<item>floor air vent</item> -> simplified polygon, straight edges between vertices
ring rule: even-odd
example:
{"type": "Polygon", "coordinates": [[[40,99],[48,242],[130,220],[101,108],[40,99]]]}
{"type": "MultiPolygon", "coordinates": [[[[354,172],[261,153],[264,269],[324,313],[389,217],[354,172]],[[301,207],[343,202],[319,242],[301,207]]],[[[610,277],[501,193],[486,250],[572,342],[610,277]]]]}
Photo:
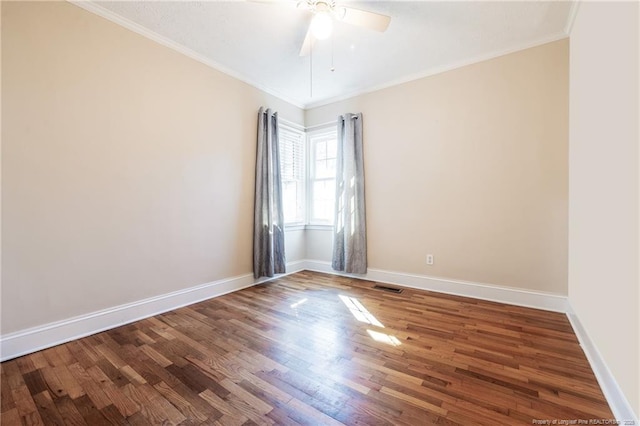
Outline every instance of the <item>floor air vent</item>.
{"type": "Polygon", "coordinates": [[[372,287],[372,288],[378,290],[387,291],[385,292],[395,293],[397,294],[402,293],[403,290],[398,288],[390,287],[382,285],[377,285],[377,284],[372,287]]]}

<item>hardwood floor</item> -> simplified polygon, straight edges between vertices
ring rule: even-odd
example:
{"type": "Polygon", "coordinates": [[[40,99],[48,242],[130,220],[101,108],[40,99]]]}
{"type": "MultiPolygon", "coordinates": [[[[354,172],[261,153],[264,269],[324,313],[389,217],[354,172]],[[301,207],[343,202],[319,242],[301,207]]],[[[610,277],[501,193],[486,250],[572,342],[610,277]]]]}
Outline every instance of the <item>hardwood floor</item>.
{"type": "Polygon", "coordinates": [[[5,425],[33,424],[86,425],[115,424],[145,425],[150,424],[214,425],[293,424],[330,425],[531,424],[538,420],[613,419],[612,415],[565,315],[556,313],[409,289],[397,295],[370,288],[374,283],[316,273],[302,272],[277,280],[2,363],[0,424],[5,425]]]}

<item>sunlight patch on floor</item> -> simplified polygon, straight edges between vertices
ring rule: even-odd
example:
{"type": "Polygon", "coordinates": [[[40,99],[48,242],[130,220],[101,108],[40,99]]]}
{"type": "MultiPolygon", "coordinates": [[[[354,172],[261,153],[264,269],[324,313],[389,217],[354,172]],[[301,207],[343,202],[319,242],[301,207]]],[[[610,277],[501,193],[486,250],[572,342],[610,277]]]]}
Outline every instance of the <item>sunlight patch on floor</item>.
{"type": "Polygon", "coordinates": [[[352,314],[358,321],[384,328],[384,325],[361,304],[358,299],[342,295],[339,295],[339,297],[352,314]]]}
{"type": "Polygon", "coordinates": [[[402,343],[394,336],[393,336],[383,333],[371,330],[367,330],[368,334],[376,341],[394,346],[398,346],[402,343]]]}
{"type": "Polygon", "coordinates": [[[305,303],[309,299],[305,298],[301,300],[290,305],[290,308],[295,309],[299,306],[305,303]]]}

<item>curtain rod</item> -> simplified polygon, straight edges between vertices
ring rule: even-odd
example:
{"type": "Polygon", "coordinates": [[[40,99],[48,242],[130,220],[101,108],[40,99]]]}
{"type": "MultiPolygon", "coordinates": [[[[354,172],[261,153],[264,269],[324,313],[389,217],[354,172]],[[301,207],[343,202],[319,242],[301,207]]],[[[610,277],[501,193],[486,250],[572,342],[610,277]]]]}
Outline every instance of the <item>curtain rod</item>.
{"type": "Polygon", "coordinates": [[[326,127],[333,126],[337,125],[337,121],[330,121],[332,122],[328,122],[315,125],[306,127],[306,131],[318,129],[326,127]]]}
{"type": "MultiPolygon", "coordinates": [[[[271,110],[273,114],[274,113],[278,113],[278,121],[283,124],[297,129],[300,130],[306,130],[306,128],[302,125],[293,121],[285,119],[286,118],[281,117],[279,113],[277,111],[271,110]]],[[[264,108],[262,112],[264,114],[266,114],[268,108],[264,108]]]]}
{"type": "MultiPolygon", "coordinates": [[[[300,130],[308,131],[322,128],[337,125],[337,120],[306,127],[302,125],[286,119],[279,117],[279,121],[283,124],[296,128],[300,130]]],[[[350,118],[355,119],[359,118],[356,114],[350,118]]]]}
{"type": "MultiPolygon", "coordinates": [[[[333,121],[332,121],[319,124],[311,126],[306,127],[306,131],[318,129],[325,127],[333,126],[337,125],[337,120],[333,121]]],[[[360,118],[356,115],[355,115],[350,118],[354,119],[356,119],[360,118]]]]}

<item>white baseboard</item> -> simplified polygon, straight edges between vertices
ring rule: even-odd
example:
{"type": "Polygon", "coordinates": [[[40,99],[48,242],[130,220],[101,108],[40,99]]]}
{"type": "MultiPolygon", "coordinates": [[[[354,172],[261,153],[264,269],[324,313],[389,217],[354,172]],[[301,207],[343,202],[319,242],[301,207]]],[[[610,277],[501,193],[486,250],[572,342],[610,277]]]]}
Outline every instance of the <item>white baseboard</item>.
{"type": "MultiPolygon", "coordinates": [[[[395,272],[369,268],[367,274],[362,275],[342,273],[332,270],[329,262],[306,259],[287,264],[287,275],[304,270],[321,272],[413,288],[463,296],[515,305],[566,313],[617,421],[634,421],[639,424],[635,414],[599,352],[570,306],[567,297],[557,294],[537,292],[498,286],[395,272]]],[[[126,324],[175,309],[246,288],[270,280],[266,279],[255,280],[252,275],[247,274],[200,285],[186,289],[43,325],[0,336],[0,361],[8,360],[126,324]]]]}
{"type": "MultiPolygon", "coordinates": [[[[118,306],[39,326],[0,336],[0,361],[8,360],[123,325],[195,303],[246,288],[270,280],[266,278],[256,280],[251,273],[239,276],[212,282],[118,306]]],[[[304,269],[304,260],[287,263],[287,274],[298,272],[304,269]]]]}
{"type": "Polygon", "coordinates": [[[568,297],[556,294],[535,292],[505,287],[501,287],[477,283],[414,275],[369,268],[367,274],[362,275],[341,273],[333,270],[329,262],[306,260],[303,269],[369,280],[425,290],[439,292],[516,305],[565,313],[570,322],[607,401],[616,419],[623,424],[631,424],[640,425],[638,418],[604,360],[569,304],[568,297]]]}
{"type": "Polygon", "coordinates": [[[331,268],[330,262],[311,260],[306,260],[304,269],[308,270],[358,278],[407,287],[492,301],[514,305],[565,313],[568,307],[567,297],[559,294],[529,291],[520,289],[470,282],[402,273],[369,268],[367,274],[362,275],[346,274],[335,271],[331,268]]]}
{"type": "MultiPolygon", "coordinates": [[[[264,282],[269,279],[255,280],[251,274],[229,278],[142,300],[15,332],[0,336],[0,361],[4,361],[64,343],[208,299],[216,297],[264,282]]],[[[457,281],[372,269],[365,275],[340,274],[332,270],[329,262],[310,260],[301,260],[287,264],[288,275],[303,270],[309,270],[348,276],[409,287],[513,304],[555,311],[566,312],[566,298],[558,295],[545,294],[468,282],[457,281]]]]}
{"type": "Polygon", "coordinates": [[[569,304],[567,315],[575,333],[594,373],[602,391],[616,419],[622,424],[632,424],[636,425],[640,424],[638,418],[607,365],[605,361],[570,305],[569,304]]]}

